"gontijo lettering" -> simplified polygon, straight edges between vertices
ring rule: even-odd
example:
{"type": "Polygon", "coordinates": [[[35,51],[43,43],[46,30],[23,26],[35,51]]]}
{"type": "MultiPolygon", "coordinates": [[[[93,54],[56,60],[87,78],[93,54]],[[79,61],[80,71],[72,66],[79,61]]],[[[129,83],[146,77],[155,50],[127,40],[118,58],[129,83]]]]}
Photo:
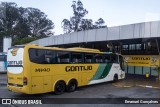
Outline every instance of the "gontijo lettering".
{"type": "Polygon", "coordinates": [[[8,61],[8,65],[22,65],[22,60],[18,61],[8,61]]]}
{"type": "Polygon", "coordinates": [[[66,66],[65,69],[66,72],[75,71],[87,71],[92,70],[92,66],[66,66]]]}
{"type": "Polygon", "coordinates": [[[132,60],[150,60],[150,57],[132,57],[132,60]]]}

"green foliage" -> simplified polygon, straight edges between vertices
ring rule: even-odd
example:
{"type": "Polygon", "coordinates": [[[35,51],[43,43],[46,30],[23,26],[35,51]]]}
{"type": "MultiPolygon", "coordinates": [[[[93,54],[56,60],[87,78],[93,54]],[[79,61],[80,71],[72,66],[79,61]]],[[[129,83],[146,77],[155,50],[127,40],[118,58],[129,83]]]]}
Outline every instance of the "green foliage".
{"type": "Polygon", "coordinates": [[[72,26],[69,20],[67,19],[63,19],[62,24],[62,26],[64,33],[70,33],[72,30],[71,26],[72,26]]]}
{"type": "Polygon", "coordinates": [[[82,2],[79,0],[76,2],[77,1],[73,1],[73,3],[71,7],[73,8],[73,17],[71,17],[70,22],[71,20],[72,28],[74,31],[74,32],[79,30],[80,28],[80,24],[82,20],[83,17],[87,14],[88,14],[88,12],[83,6],[82,2]]]}
{"type": "Polygon", "coordinates": [[[19,39],[17,38],[13,40],[13,44],[11,45],[19,45],[28,43],[37,39],[38,38],[32,37],[24,37],[26,38],[19,39]]]}
{"type": "Polygon", "coordinates": [[[5,16],[4,17],[0,17],[0,34],[3,36],[10,36],[12,35],[14,31],[13,30],[15,26],[16,22],[17,23],[19,15],[18,12],[17,4],[16,4],[12,2],[6,3],[8,2],[2,2],[1,5],[3,9],[2,14],[3,12],[5,16]]]}
{"type": "Polygon", "coordinates": [[[79,0],[77,1],[73,1],[72,5],[71,6],[73,10],[73,16],[69,19],[71,20],[65,19],[63,19],[62,22],[62,26],[64,33],[68,33],[73,32],[86,30],[93,29],[102,28],[106,26],[103,26],[105,22],[104,21],[102,18],[99,18],[98,21],[95,22],[95,26],[93,23],[92,19],[84,19],[84,18],[88,12],[83,6],[83,3],[79,0]]]}
{"type": "Polygon", "coordinates": [[[103,28],[103,26],[105,22],[102,18],[99,18],[98,21],[95,22],[95,23],[98,29],[99,28],[103,28]]]}
{"type": "Polygon", "coordinates": [[[14,42],[13,44],[22,44],[26,43],[26,41],[34,40],[36,38],[40,38],[48,36],[53,35],[52,30],[54,27],[54,23],[50,20],[48,19],[46,14],[42,12],[38,9],[34,8],[29,8],[17,7],[17,5],[16,3],[8,2],[1,2],[0,7],[1,5],[0,10],[1,8],[0,12],[3,13],[3,17],[0,16],[0,35],[1,37],[8,36],[12,37],[12,38],[14,42]],[[33,38],[28,38],[31,37],[33,38]]]}
{"type": "Polygon", "coordinates": [[[33,35],[39,36],[44,35],[42,36],[46,35],[50,35],[52,34],[51,29],[55,28],[54,27],[54,25],[52,21],[48,19],[47,20],[47,15],[44,15],[46,14],[42,12],[38,9],[32,8],[28,8],[28,13],[29,17],[28,18],[28,22],[31,32],[32,36],[33,35]]]}

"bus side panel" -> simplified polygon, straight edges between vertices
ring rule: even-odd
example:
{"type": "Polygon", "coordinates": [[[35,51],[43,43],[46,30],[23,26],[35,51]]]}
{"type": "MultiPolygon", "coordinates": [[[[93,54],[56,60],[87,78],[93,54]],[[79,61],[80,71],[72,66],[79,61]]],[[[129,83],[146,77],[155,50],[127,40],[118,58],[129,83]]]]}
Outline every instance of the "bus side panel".
{"type": "Polygon", "coordinates": [[[32,86],[31,84],[32,89],[30,90],[32,90],[32,94],[43,93],[44,92],[43,89],[43,77],[32,77],[32,86]]]}
{"type": "Polygon", "coordinates": [[[52,76],[44,76],[43,81],[44,79],[44,85],[43,83],[44,91],[45,92],[51,92],[52,90],[51,77],[52,76]]]}
{"type": "Polygon", "coordinates": [[[93,84],[105,82],[114,80],[113,79],[115,74],[117,74],[118,75],[118,79],[123,79],[119,77],[121,76],[120,75],[123,74],[124,76],[124,72],[122,70],[121,72],[120,65],[118,64],[112,63],[114,64],[100,64],[99,67],[96,72],[92,79],[90,80],[89,84],[93,84]]]}

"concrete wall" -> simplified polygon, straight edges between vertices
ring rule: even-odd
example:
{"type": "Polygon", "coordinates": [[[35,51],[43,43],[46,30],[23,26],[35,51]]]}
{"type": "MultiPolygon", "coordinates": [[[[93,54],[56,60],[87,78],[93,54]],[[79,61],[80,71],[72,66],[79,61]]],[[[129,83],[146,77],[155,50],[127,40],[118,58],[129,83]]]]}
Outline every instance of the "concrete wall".
{"type": "Polygon", "coordinates": [[[66,34],[55,36],[50,37],[38,40],[31,42],[33,44],[37,44],[42,46],[59,45],[63,44],[78,43],[85,42],[102,41],[116,40],[123,39],[128,39],[141,38],[156,37],[160,37],[160,21],[154,21],[152,22],[141,23],[126,25],[118,26],[105,28],[89,30],[85,31],[76,32],[68,34],[66,34]]]}
{"type": "Polygon", "coordinates": [[[10,37],[4,37],[3,40],[3,52],[7,52],[8,50],[9,47],[10,49],[12,42],[12,38],[10,37]]]}

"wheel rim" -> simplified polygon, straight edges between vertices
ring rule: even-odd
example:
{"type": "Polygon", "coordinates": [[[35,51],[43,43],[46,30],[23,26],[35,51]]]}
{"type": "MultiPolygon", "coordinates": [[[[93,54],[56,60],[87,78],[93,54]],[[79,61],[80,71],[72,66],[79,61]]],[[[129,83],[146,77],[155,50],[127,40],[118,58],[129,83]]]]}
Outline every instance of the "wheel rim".
{"type": "Polygon", "coordinates": [[[60,85],[57,85],[56,89],[58,92],[62,92],[64,90],[64,86],[62,84],[58,84],[60,85]]]}
{"type": "Polygon", "coordinates": [[[74,83],[71,83],[70,86],[70,90],[75,90],[76,86],[74,83]]]}

